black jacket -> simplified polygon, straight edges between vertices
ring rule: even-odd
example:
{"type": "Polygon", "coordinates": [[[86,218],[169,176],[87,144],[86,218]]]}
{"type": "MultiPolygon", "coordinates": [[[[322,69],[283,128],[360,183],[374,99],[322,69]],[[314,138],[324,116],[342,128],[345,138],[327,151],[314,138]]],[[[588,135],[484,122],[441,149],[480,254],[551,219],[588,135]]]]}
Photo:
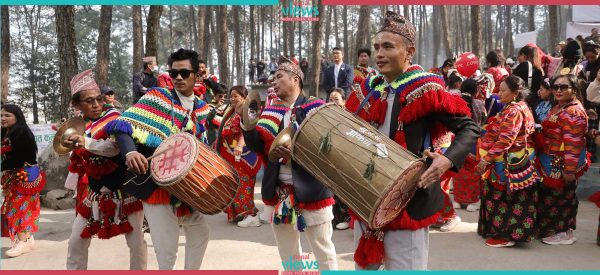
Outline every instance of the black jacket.
{"type": "MultiPolygon", "coordinates": [[[[427,132],[431,129],[435,122],[439,122],[456,135],[454,139],[449,147],[444,154],[453,164],[452,170],[456,172],[461,168],[472,147],[475,145],[480,134],[480,128],[472,119],[466,116],[452,116],[447,114],[437,113],[432,113],[413,122],[403,125],[407,144],[407,149],[418,156],[421,156],[423,151],[427,132]]],[[[412,219],[420,220],[431,216],[440,210],[443,206],[443,193],[439,182],[426,189],[418,188],[413,198],[406,207],[407,212],[412,219]]],[[[398,93],[396,92],[391,115],[392,118],[397,118],[401,109],[398,93]]],[[[391,119],[389,136],[392,140],[398,127],[398,119],[391,119]]]]}
{"type": "MultiPolygon", "coordinates": [[[[296,162],[292,161],[292,178],[295,191],[295,199],[300,202],[314,202],[333,197],[333,192],[315,178],[296,162]]],[[[276,195],[276,187],[279,183],[278,177],[281,163],[268,161],[266,165],[262,182],[261,195],[264,200],[272,200],[276,195]]],[[[249,149],[257,153],[263,153],[265,149],[265,144],[256,128],[249,131],[243,131],[245,142],[249,149]]],[[[297,108],[295,113],[297,121],[300,125],[306,117],[303,109],[297,108]]],[[[301,94],[297,99],[294,106],[301,106],[308,100],[301,94]]],[[[283,120],[279,125],[280,133],[283,129],[283,120]]]]}

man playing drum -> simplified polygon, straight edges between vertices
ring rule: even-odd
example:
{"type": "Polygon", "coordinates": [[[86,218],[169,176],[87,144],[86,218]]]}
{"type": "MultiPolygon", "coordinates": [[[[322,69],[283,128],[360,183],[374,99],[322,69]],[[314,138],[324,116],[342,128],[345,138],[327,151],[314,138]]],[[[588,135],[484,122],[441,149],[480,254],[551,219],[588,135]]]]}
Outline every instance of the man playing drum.
{"type": "MultiPolygon", "coordinates": [[[[149,177],[145,174],[148,170],[149,164],[146,158],[152,155],[163,140],[172,135],[181,132],[188,132],[204,142],[205,121],[208,113],[208,105],[192,93],[194,85],[198,77],[199,65],[198,53],[191,50],[180,49],[169,56],[169,74],[174,82],[174,89],[170,91],[162,88],[149,89],[145,95],[133,106],[123,113],[120,118],[107,125],[107,131],[111,134],[115,135],[123,156],[129,169],[143,177],[149,177]]],[[[173,269],[177,256],[179,233],[179,226],[182,225],[186,237],[185,252],[185,270],[199,269],[208,244],[209,234],[208,225],[204,215],[172,196],[162,188],[158,188],[151,177],[137,188],[146,190],[149,195],[133,194],[143,200],[144,212],[149,225],[151,237],[157,257],[159,269],[164,270],[173,269]]],[[[176,162],[172,159],[170,163],[165,163],[165,167],[176,162]]]]}
{"type": "Polygon", "coordinates": [[[416,193],[407,206],[394,221],[377,231],[369,229],[364,221],[357,220],[354,226],[356,251],[354,257],[357,269],[376,269],[383,263],[386,270],[409,269],[426,269],[428,260],[428,226],[436,222],[443,204],[443,197],[439,178],[449,169],[458,170],[479,136],[479,127],[468,117],[470,110],[459,96],[452,95],[445,90],[443,79],[436,75],[424,72],[420,66],[411,64],[411,60],[415,54],[415,27],[403,17],[393,12],[388,11],[382,28],[374,39],[374,46],[376,62],[380,75],[367,78],[362,84],[362,90],[370,105],[368,112],[363,109],[366,101],[357,99],[353,92],[346,106],[354,113],[361,107],[359,114],[362,118],[376,126],[382,132],[413,153],[419,156],[424,155],[432,161],[430,166],[421,176],[416,193]],[[454,141],[443,155],[429,151],[432,144],[436,144],[449,130],[455,134],[454,141]]]}
{"type": "MultiPolygon", "coordinates": [[[[300,232],[306,232],[310,245],[318,263],[319,269],[326,270],[338,270],[335,247],[331,239],[333,231],[331,223],[333,218],[332,207],[334,203],[333,194],[330,190],[296,163],[290,159],[290,148],[280,144],[274,149],[279,161],[269,161],[265,169],[261,192],[263,201],[265,205],[263,212],[268,215],[278,247],[279,253],[283,262],[289,262],[302,256],[302,250],[300,240],[300,232]]],[[[273,103],[264,109],[255,128],[249,130],[242,121],[242,128],[247,146],[253,151],[262,154],[266,157],[276,136],[287,127],[297,127],[306,118],[310,111],[326,103],[314,97],[307,98],[303,95],[302,86],[303,73],[300,68],[290,60],[282,58],[275,74],[274,89],[278,97],[273,103]]]]}

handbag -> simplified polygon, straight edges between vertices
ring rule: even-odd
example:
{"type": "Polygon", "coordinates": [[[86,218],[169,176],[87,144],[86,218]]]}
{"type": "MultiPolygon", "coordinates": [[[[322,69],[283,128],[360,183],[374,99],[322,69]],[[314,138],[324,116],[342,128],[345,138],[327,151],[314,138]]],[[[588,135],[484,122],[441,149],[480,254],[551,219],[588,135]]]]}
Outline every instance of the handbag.
{"type": "Polygon", "coordinates": [[[529,153],[527,143],[527,139],[530,134],[526,130],[525,141],[525,150],[523,155],[519,158],[514,158],[508,159],[508,154],[505,155],[505,172],[507,176],[507,184],[509,188],[509,192],[516,190],[520,190],[530,186],[534,184],[538,178],[537,172],[533,163],[529,157],[529,153]]]}
{"type": "Polygon", "coordinates": [[[20,194],[27,195],[34,195],[39,194],[45,185],[46,181],[45,173],[41,171],[38,164],[32,165],[25,163],[23,168],[16,170],[14,174],[12,179],[15,184],[13,185],[14,191],[20,194]]]}

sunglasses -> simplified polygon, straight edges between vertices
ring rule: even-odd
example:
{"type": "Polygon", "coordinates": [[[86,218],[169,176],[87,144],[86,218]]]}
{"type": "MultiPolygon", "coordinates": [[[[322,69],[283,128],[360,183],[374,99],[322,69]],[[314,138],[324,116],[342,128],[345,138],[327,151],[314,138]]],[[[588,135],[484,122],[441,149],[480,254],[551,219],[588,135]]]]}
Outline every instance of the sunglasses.
{"type": "Polygon", "coordinates": [[[81,101],[79,102],[84,103],[88,105],[94,105],[92,104],[97,103],[101,105],[104,104],[104,99],[105,99],[104,95],[101,95],[95,98],[91,97],[81,101]]]}
{"type": "Polygon", "coordinates": [[[178,75],[182,75],[180,76],[185,79],[189,77],[194,72],[193,70],[183,69],[179,70],[171,69],[172,70],[168,70],[169,76],[174,79],[175,77],[176,79],[178,75]]]}
{"type": "Polygon", "coordinates": [[[559,89],[565,92],[569,90],[571,88],[572,88],[570,85],[566,84],[559,84],[561,85],[556,84],[549,87],[553,90],[558,91],[559,89]]]}

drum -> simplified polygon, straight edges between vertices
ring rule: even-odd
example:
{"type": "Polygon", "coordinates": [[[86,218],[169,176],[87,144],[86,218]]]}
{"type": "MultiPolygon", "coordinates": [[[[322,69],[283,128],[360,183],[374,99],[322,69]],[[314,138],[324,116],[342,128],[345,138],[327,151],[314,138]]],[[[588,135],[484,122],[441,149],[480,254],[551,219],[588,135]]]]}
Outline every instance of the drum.
{"type": "Polygon", "coordinates": [[[156,150],[150,166],[151,175],[157,185],[163,188],[172,195],[204,214],[217,214],[227,207],[233,200],[239,185],[238,174],[232,166],[209,147],[196,139],[193,135],[186,133],[180,133],[171,136],[163,141],[156,150]]]}
{"type": "Polygon", "coordinates": [[[369,226],[374,229],[379,229],[395,219],[407,205],[417,189],[417,183],[426,167],[425,162],[393,141],[353,114],[346,111],[334,104],[328,104],[320,107],[307,116],[294,135],[292,142],[292,158],[310,173],[327,186],[362,219],[368,222],[369,226]]]}

